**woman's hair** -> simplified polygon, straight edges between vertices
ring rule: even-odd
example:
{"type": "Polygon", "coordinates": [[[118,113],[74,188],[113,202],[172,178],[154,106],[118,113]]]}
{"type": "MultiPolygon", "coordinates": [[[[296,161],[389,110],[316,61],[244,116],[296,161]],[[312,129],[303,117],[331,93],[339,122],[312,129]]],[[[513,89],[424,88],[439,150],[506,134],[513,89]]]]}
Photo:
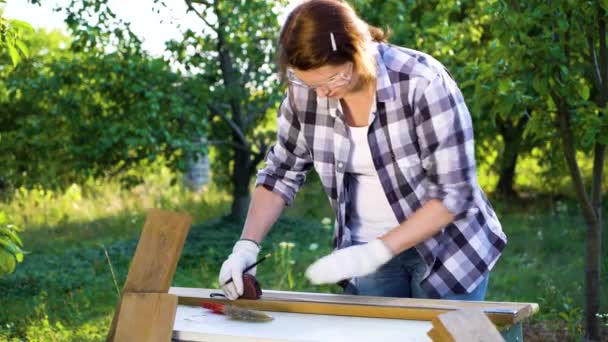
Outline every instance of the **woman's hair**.
{"type": "Polygon", "coordinates": [[[301,70],[310,70],[326,65],[338,65],[348,62],[353,62],[355,70],[364,81],[372,80],[375,76],[375,62],[372,56],[367,51],[367,46],[370,41],[386,42],[388,35],[378,28],[369,25],[357,16],[353,8],[344,1],[336,0],[307,0],[298,5],[288,16],[281,30],[279,40],[278,62],[281,75],[284,76],[287,68],[291,67],[301,70]],[[332,36],[335,43],[335,52],[333,48],[332,36]]]}

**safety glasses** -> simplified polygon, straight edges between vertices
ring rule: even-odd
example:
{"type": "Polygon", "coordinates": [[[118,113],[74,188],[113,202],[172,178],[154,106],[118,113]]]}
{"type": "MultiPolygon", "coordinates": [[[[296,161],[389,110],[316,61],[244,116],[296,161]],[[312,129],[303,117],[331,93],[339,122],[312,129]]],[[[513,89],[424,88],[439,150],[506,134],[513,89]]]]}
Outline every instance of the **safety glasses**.
{"type": "Polygon", "coordinates": [[[349,61],[346,65],[344,70],[331,77],[322,84],[318,85],[310,85],[299,79],[291,68],[288,68],[286,72],[287,78],[290,83],[307,89],[318,90],[324,90],[329,91],[345,85],[349,83],[352,79],[353,63],[349,61]]]}

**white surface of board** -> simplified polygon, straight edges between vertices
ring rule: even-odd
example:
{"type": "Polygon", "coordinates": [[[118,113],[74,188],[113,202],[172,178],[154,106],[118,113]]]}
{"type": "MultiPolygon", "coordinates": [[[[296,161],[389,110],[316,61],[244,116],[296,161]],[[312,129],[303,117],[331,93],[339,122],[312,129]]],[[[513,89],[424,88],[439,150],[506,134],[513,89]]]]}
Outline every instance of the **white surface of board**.
{"type": "Polygon", "coordinates": [[[215,342],[236,341],[240,342],[265,341],[346,341],[350,342],[363,341],[398,341],[427,342],[432,340],[426,334],[432,327],[431,322],[407,320],[324,315],[278,312],[266,312],[275,319],[269,322],[247,322],[232,320],[225,316],[213,313],[209,310],[199,307],[178,305],[174,327],[173,339],[179,341],[215,342]]]}

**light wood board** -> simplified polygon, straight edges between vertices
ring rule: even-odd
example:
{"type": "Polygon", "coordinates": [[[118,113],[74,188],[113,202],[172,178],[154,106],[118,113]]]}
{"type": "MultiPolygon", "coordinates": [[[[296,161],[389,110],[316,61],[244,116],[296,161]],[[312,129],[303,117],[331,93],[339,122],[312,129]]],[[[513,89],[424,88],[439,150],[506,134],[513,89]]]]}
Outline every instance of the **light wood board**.
{"type": "MultiPolygon", "coordinates": [[[[473,308],[483,311],[495,325],[511,325],[517,323],[538,311],[538,305],[534,303],[492,302],[481,302],[423,299],[377,297],[278,291],[265,290],[260,300],[246,300],[240,299],[235,302],[240,306],[265,311],[334,315],[419,320],[429,321],[440,314],[464,308],[473,308]]],[[[222,303],[227,301],[224,299],[210,298],[210,294],[222,290],[210,289],[172,287],[168,292],[178,296],[178,304],[196,306],[200,304],[201,299],[222,303]]]]}
{"type": "Polygon", "coordinates": [[[167,293],[170,287],[192,219],[189,215],[185,214],[165,211],[157,209],[152,209],[148,213],[127,277],[124,287],[122,292],[152,292],[167,293]]]}
{"type": "Polygon", "coordinates": [[[432,320],[433,329],[430,330],[427,335],[435,342],[504,342],[504,339],[493,324],[482,311],[471,308],[467,308],[449,312],[439,315],[432,320]]]}
{"type": "Polygon", "coordinates": [[[114,340],[116,342],[129,342],[133,341],[144,342],[165,342],[170,341],[172,334],[172,327],[174,323],[177,305],[177,296],[163,293],[125,293],[122,297],[121,309],[118,318],[114,340]]]}
{"type": "Polygon", "coordinates": [[[126,293],[136,292],[161,293],[167,293],[173,278],[192,219],[188,214],[171,212],[158,209],[150,209],[147,214],[146,220],[130,266],[128,275],[122,290],[106,340],[113,342],[118,318],[121,310],[122,296],[126,293]]]}

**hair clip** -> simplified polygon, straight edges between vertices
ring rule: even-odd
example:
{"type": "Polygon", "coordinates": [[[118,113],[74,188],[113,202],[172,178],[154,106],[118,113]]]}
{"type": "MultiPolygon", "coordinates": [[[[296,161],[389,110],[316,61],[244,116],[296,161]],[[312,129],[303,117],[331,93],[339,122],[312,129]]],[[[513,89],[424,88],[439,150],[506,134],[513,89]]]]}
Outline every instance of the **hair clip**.
{"type": "Polygon", "coordinates": [[[334,32],[330,32],[330,36],[332,47],[332,51],[337,51],[337,48],[335,40],[333,33],[334,32]]]}

